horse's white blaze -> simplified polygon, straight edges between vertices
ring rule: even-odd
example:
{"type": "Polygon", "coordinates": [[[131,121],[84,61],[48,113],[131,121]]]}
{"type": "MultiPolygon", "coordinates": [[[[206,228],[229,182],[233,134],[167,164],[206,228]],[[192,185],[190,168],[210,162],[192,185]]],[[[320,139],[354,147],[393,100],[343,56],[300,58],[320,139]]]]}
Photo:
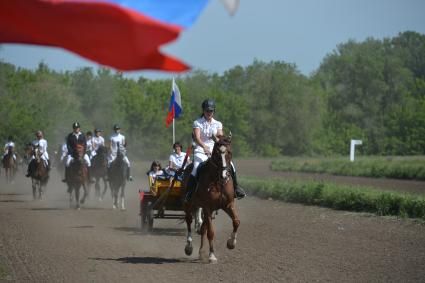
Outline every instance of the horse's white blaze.
{"type": "MultiPolygon", "coordinates": [[[[222,166],[223,168],[227,167],[226,158],[225,160],[226,151],[226,147],[224,146],[220,146],[219,151],[220,149],[222,160],[222,166]]],[[[222,171],[222,176],[225,180],[226,176],[227,173],[225,169],[223,170],[222,171]]]]}

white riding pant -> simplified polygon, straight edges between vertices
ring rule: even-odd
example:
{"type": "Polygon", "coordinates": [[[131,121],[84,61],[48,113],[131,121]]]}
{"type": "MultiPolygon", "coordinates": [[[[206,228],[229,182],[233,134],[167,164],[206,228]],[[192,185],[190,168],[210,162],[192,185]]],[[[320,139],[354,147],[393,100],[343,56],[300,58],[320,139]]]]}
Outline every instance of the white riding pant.
{"type": "MultiPolygon", "coordinates": [[[[116,158],[116,156],[111,156],[111,154],[108,158],[108,166],[109,168],[111,164],[116,158]]],[[[130,169],[130,162],[127,156],[125,156],[124,155],[123,160],[127,165],[130,169]]]]}
{"type": "MultiPolygon", "coordinates": [[[[49,160],[48,155],[43,153],[41,156],[41,158],[44,162],[45,166],[48,166],[48,162],[49,160]]],[[[36,158],[34,157],[36,156],[32,155],[30,161],[30,162],[36,158]]]]}
{"type": "Polygon", "coordinates": [[[207,160],[208,158],[208,156],[207,155],[203,153],[198,152],[194,154],[194,158],[193,165],[194,163],[193,169],[191,174],[194,176],[196,176],[197,172],[197,167],[198,169],[199,164],[207,160]]]}
{"type": "MultiPolygon", "coordinates": [[[[193,169],[191,175],[195,176],[195,178],[197,173],[197,169],[199,165],[199,164],[207,160],[208,158],[209,157],[205,154],[201,153],[195,153],[194,156],[194,164],[193,169]]],[[[231,161],[231,165],[233,169],[234,172],[236,172],[236,170],[233,161],[231,161]]]]}
{"type": "MultiPolygon", "coordinates": [[[[16,160],[16,156],[17,155],[13,154],[13,159],[16,160]]],[[[3,159],[7,154],[6,152],[3,156],[3,159]]]]}
{"type": "MultiPolygon", "coordinates": [[[[66,167],[69,167],[71,163],[74,158],[70,155],[68,155],[67,158],[66,163],[66,167]]],[[[90,159],[89,158],[87,154],[84,154],[84,159],[86,162],[88,167],[92,166],[91,165],[90,159]]]]}

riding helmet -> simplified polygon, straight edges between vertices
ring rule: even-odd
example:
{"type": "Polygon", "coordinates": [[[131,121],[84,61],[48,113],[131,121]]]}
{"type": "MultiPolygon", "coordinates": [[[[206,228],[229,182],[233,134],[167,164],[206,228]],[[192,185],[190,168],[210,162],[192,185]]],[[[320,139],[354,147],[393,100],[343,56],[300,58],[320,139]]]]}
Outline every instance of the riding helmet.
{"type": "Polygon", "coordinates": [[[72,125],[73,129],[80,128],[80,124],[78,122],[74,122],[72,125]]]}
{"type": "Polygon", "coordinates": [[[113,130],[117,130],[122,128],[117,124],[116,124],[113,126],[113,130]]]}
{"type": "Polygon", "coordinates": [[[202,109],[205,110],[215,111],[216,107],[215,101],[211,99],[207,99],[202,102],[202,109]]]}
{"type": "Polygon", "coordinates": [[[97,127],[94,131],[95,133],[102,132],[102,130],[98,128],[97,127]]]}

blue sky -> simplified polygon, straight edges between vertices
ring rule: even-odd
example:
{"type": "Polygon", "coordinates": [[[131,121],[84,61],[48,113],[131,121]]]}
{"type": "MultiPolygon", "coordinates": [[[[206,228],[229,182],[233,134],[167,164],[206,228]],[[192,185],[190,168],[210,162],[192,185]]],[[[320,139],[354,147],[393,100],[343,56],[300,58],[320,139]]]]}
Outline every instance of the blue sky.
{"type": "MultiPolygon", "coordinates": [[[[163,48],[163,50],[183,60],[194,68],[220,73],[237,65],[247,66],[256,59],[268,62],[272,60],[283,61],[296,64],[301,73],[308,75],[318,67],[325,55],[333,51],[338,44],[349,40],[364,41],[367,37],[382,38],[395,36],[400,32],[410,30],[425,34],[425,1],[419,0],[271,0],[240,0],[239,9],[234,17],[230,17],[218,0],[211,0],[194,25],[182,34],[177,41],[163,48]]],[[[19,45],[2,45],[0,49],[0,59],[25,68],[36,68],[39,62],[43,61],[50,67],[58,71],[73,70],[85,66],[97,67],[97,65],[61,49],[19,45]]],[[[125,74],[132,77],[144,76],[150,78],[170,78],[176,74],[171,73],[144,71],[125,74]]]]}

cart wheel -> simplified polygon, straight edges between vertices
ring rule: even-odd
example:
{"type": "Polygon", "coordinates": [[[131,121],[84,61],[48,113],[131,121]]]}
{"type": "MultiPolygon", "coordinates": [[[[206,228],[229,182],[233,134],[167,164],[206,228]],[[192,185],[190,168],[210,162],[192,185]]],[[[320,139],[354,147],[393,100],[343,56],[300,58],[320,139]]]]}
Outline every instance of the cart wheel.
{"type": "Polygon", "coordinates": [[[148,202],[145,200],[144,200],[140,202],[140,217],[141,233],[145,233],[150,231],[152,229],[152,225],[150,223],[150,216],[153,212],[151,208],[152,204],[152,202],[148,202]]]}
{"type": "Polygon", "coordinates": [[[149,232],[153,230],[154,215],[153,206],[152,208],[153,203],[152,202],[148,202],[146,209],[147,211],[146,219],[148,223],[148,230],[149,232]]]}

